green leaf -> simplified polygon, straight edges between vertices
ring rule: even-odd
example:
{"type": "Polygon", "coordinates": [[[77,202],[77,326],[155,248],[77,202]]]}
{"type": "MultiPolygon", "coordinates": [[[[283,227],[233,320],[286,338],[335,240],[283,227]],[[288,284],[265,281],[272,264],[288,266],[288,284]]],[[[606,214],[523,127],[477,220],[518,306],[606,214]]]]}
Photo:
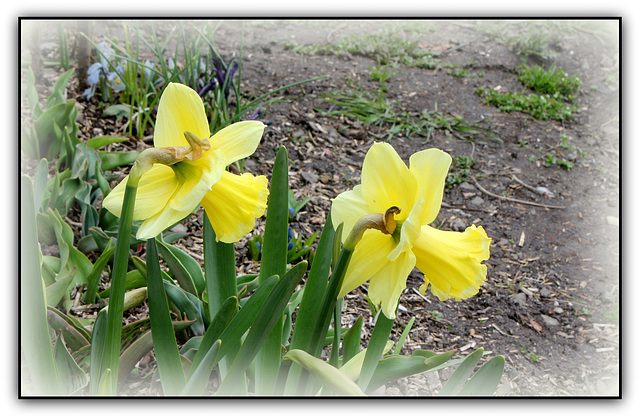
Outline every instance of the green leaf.
{"type": "Polygon", "coordinates": [[[496,356],[484,364],[459,392],[458,395],[463,396],[488,396],[493,395],[499,384],[504,371],[505,361],[504,356],[496,356]]]}
{"type": "Polygon", "coordinates": [[[37,238],[37,232],[36,213],[31,180],[26,176],[22,176],[20,187],[21,216],[20,221],[20,274],[20,320],[21,346],[24,353],[24,358],[34,385],[34,392],[43,395],[60,394],[60,389],[54,359],[53,347],[50,342],[49,329],[47,321],[46,300],[40,261],[40,250],[37,238]]]}
{"type": "Polygon", "coordinates": [[[204,334],[205,327],[204,320],[205,316],[201,301],[192,294],[187,292],[165,280],[164,281],[165,290],[168,297],[176,306],[180,311],[182,316],[183,312],[189,320],[196,320],[191,326],[192,332],[196,335],[200,335],[204,334]]]}
{"type": "Polygon", "coordinates": [[[66,97],[65,90],[70,79],[74,72],[74,69],[70,69],[72,70],[67,71],[60,76],[52,87],[50,96],[47,99],[45,107],[47,109],[62,103],[66,102],[66,97]]]}
{"type": "Polygon", "coordinates": [[[106,135],[104,136],[100,136],[89,139],[86,143],[87,146],[97,150],[98,149],[107,145],[118,143],[125,142],[130,139],[126,137],[122,137],[106,135]]]}
{"type": "Polygon", "coordinates": [[[443,386],[438,395],[454,395],[458,394],[460,390],[472,373],[475,367],[478,363],[484,352],[483,348],[479,348],[472,353],[465,357],[463,362],[459,365],[449,379],[443,386]]]}
{"type": "Polygon", "coordinates": [[[140,152],[138,151],[99,151],[98,154],[100,156],[102,169],[106,171],[115,169],[121,166],[125,166],[133,164],[137,158],[140,152]]]}
{"type": "Polygon", "coordinates": [[[171,321],[171,318],[159,263],[155,239],[151,238],[147,242],[147,281],[149,293],[149,314],[151,322],[152,337],[155,354],[163,390],[165,395],[173,395],[180,394],[186,383],[179,352],[171,321]]]}
{"type": "Polygon", "coordinates": [[[46,159],[41,159],[38,166],[34,179],[33,189],[34,191],[34,206],[36,213],[40,211],[45,197],[47,187],[48,173],[48,163],[46,159]]]}
{"type": "Polygon", "coordinates": [[[108,381],[102,381],[111,379],[106,376],[105,366],[106,356],[107,330],[108,314],[108,306],[99,311],[94,324],[91,340],[90,365],[90,375],[91,379],[90,386],[91,395],[107,394],[105,390],[101,385],[101,381],[105,386],[108,381]]]}
{"type": "Polygon", "coordinates": [[[274,164],[270,188],[269,203],[268,203],[260,271],[260,282],[273,275],[278,275],[281,277],[285,274],[288,239],[288,203],[287,199],[288,187],[288,160],[286,147],[282,146],[278,151],[274,164]]]}
{"type": "Polygon", "coordinates": [[[347,332],[345,335],[342,346],[343,352],[343,365],[359,352],[361,341],[361,337],[363,320],[363,316],[361,314],[356,321],[347,332]]]}
{"type": "Polygon", "coordinates": [[[200,296],[204,290],[205,282],[203,273],[198,262],[189,255],[180,249],[171,245],[158,241],[158,248],[164,260],[170,268],[173,275],[176,279],[182,289],[196,296],[200,296]]]}
{"type": "Polygon", "coordinates": [[[61,334],[64,338],[71,351],[76,351],[89,344],[89,341],[79,332],[57,313],[50,309],[47,312],[47,318],[50,326],[56,333],[61,334]]]}
{"type": "MultiPolygon", "coordinates": [[[[351,358],[348,362],[344,363],[340,370],[344,373],[351,379],[355,381],[359,378],[366,355],[368,348],[361,351],[351,358]]],[[[383,354],[386,354],[393,347],[394,341],[389,340],[386,344],[383,350],[383,354]]]]}
{"type": "Polygon", "coordinates": [[[225,301],[215,315],[200,342],[189,373],[189,379],[208,353],[213,344],[218,341],[220,336],[227,328],[236,315],[238,301],[237,297],[232,296],[225,301]]]}
{"type": "MultiPolygon", "coordinates": [[[[286,271],[288,238],[288,159],[286,147],[282,146],[278,151],[275,158],[270,188],[269,201],[267,209],[259,278],[259,284],[272,275],[277,275],[282,278],[286,271]]],[[[283,330],[283,313],[281,309],[273,326],[273,333],[267,337],[264,346],[262,345],[256,361],[256,394],[273,394],[274,386],[280,365],[281,357],[281,345],[283,330]]]]}
{"type": "Polygon", "coordinates": [[[63,341],[62,335],[59,334],[54,345],[54,355],[62,394],[73,395],[88,385],[89,380],[86,374],[77,364],[74,359],[69,353],[63,341]]]}
{"type": "Polygon", "coordinates": [[[372,377],[378,364],[385,347],[394,323],[394,319],[388,319],[381,310],[380,311],[373,330],[371,336],[367,349],[367,353],[363,362],[362,370],[357,384],[363,389],[368,389],[370,380],[372,377]]]}
{"type": "Polygon", "coordinates": [[[51,285],[46,288],[46,295],[47,305],[56,306],[65,296],[68,297],[68,290],[76,271],[75,267],[69,272],[65,272],[61,274],[56,277],[56,281],[51,285]]]}
{"type": "Polygon", "coordinates": [[[290,350],[284,357],[284,360],[292,361],[303,367],[313,375],[319,382],[335,391],[340,395],[361,396],[365,395],[357,384],[351,380],[348,376],[333,366],[298,349],[290,350]]]}
{"type": "MultiPolygon", "coordinates": [[[[227,376],[223,381],[218,391],[219,394],[234,394],[238,392],[242,381],[242,375],[265,342],[281,315],[295,288],[300,281],[307,268],[307,262],[301,262],[290,269],[277,284],[274,290],[269,296],[261,309],[244,342],[229,369],[227,376]]],[[[277,361],[279,365],[280,357],[277,361]]]]}
{"type": "Polygon", "coordinates": [[[119,369],[118,377],[121,384],[144,355],[148,353],[154,347],[150,330],[145,329],[146,331],[129,345],[124,350],[120,356],[119,369]]]}
{"type": "Polygon", "coordinates": [[[415,321],[415,317],[412,317],[405,327],[399,339],[398,340],[393,353],[395,354],[399,354],[406,339],[415,321]]]}
{"type": "Polygon", "coordinates": [[[58,310],[57,308],[48,306],[47,311],[48,321],[53,330],[62,330],[64,335],[65,341],[70,347],[75,350],[72,345],[74,341],[78,342],[75,346],[78,348],[85,346],[91,341],[91,334],[79,320],[74,316],[68,315],[58,310]],[[53,320],[58,317],[61,320],[53,320]],[[78,337],[70,337],[73,335],[78,337]]]}
{"type": "Polygon", "coordinates": [[[209,378],[213,369],[216,365],[215,361],[217,353],[219,349],[221,341],[217,339],[208,351],[198,366],[190,377],[182,391],[182,395],[202,395],[208,383],[209,378]]]}
{"type": "Polygon", "coordinates": [[[43,111],[39,104],[38,92],[35,86],[35,76],[31,67],[29,66],[27,76],[27,96],[30,109],[34,118],[38,118],[42,113],[43,111]]]}
{"type": "Polygon", "coordinates": [[[95,302],[95,299],[101,274],[109,260],[115,251],[115,247],[110,240],[106,250],[104,251],[96,261],[92,269],[87,278],[87,287],[82,299],[86,303],[91,304],[95,302]]]}
{"type": "Polygon", "coordinates": [[[231,350],[241,339],[247,330],[255,321],[266,300],[272,293],[279,281],[279,277],[275,276],[269,278],[261,285],[258,288],[244,304],[242,308],[236,315],[220,337],[222,343],[221,348],[217,356],[217,360],[223,359],[226,355],[230,354],[231,350]]]}
{"type": "Polygon", "coordinates": [[[73,111],[77,111],[75,107],[75,101],[69,101],[67,102],[58,104],[44,111],[34,123],[34,127],[38,138],[40,150],[40,156],[44,157],[51,161],[57,157],[62,145],[63,140],[60,136],[56,135],[55,127],[63,127],[69,124],[75,124],[75,117],[73,117],[73,111]]]}

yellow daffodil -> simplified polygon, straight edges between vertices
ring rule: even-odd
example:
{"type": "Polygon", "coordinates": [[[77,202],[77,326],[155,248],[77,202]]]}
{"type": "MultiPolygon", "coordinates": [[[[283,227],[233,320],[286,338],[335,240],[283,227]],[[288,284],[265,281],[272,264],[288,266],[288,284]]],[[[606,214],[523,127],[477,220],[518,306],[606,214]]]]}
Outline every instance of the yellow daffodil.
{"type": "MultiPolygon", "coordinates": [[[[235,123],[210,136],[209,126],[202,100],[194,90],[182,84],[170,83],[163,93],[159,103],[154,136],[154,148],[141,153],[137,163],[144,165],[146,161],[151,161],[139,179],[133,216],[134,220],[144,220],[137,232],[137,239],[147,239],[155,236],[190,214],[200,203],[204,207],[215,232],[217,240],[230,243],[249,233],[255,224],[255,218],[260,217],[264,212],[268,195],[267,180],[264,176],[254,176],[250,174],[236,175],[225,170],[228,165],[255,152],[263,134],[264,124],[257,121],[247,121],[235,123]]],[[[103,206],[117,216],[121,215],[124,193],[129,175],[105,197],[103,206]]]]}
{"type": "Polygon", "coordinates": [[[432,293],[442,300],[451,298],[465,299],[477,293],[486,278],[487,267],[480,262],[488,259],[490,240],[482,227],[470,226],[463,232],[441,231],[427,225],[435,220],[441,206],[445,181],[452,158],[446,153],[437,149],[429,149],[412,154],[408,168],[389,143],[375,143],[367,153],[362,168],[361,183],[352,190],[341,193],[333,201],[331,214],[334,226],[344,223],[342,242],[348,238],[352,229],[358,221],[371,214],[382,214],[380,228],[368,228],[355,246],[339,294],[340,298],[369,280],[369,299],[380,307],[387,318],[394,318],[399,298],[406,285],[406,279],[415,266],[424,273],[425,284],[420,288],[423,294],[430,283],[432,293]]]}

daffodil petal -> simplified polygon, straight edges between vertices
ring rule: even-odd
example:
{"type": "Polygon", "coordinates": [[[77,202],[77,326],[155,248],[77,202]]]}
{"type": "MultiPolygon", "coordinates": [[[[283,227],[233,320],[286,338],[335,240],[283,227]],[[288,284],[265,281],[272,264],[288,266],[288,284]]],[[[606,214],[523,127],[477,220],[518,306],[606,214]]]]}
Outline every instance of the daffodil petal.
{"type": "Polygon", "coordinates": [[[201,202],[208,216],[218,241],[229,243],[235,242],[252,230],[255,225],[255,219],[263,215],[267,205],[268,189],[268,182],[265,176],[254,176],[248,173],[238,176],[225,171],[219,181],[214,184],[210,192],[205,195],[201,202]]]}
{"type": "MultiPolygon", "coordinates": [[[[136,196],[133,215],[133,220],[139,220],[148,218],[161,211],[179,188],[179,183],[174,172],[170,167],[156,163],[151,169],[143,174],[138,186],[136,196]]],[[[124,193],[128,179],[127,175],[107,196],[103,202],[103,206],[116,216],[120,217],[124,198],[124,193]]]]}
{"type": "Polygon", "coordinates": [[[406,285],[406,280],[409,275],[415,266],[416,258],[412,252],[408,251],[400,254],[395,260],[384,265],[371,279],[368,291],[368,295],[372,303],[380,306],[385,316],[390,319],[395,318],[396,310],[400,296],[406,285]]]}
{"type": "Polygon", "coordinates": [[[159,102],[154,135],[154,147],[187,146],[188,144],[184,135],[184,131],[189,131],[201,139],[208,139],[210,136],[210,129],[202,100],[198,94],[192,89],[185,85],[177,83],[169,83],[162,95],[159,102]]]}
{"type": "Polygon", "coordinates": [[[177,211],[168,205],[163,210],[142,222],[136,234],[136,239],[143,240],[155,237],[169,227],[185,218],[191,214],[195,208],[195,206],[189,210],[183,211],[177,211]]]}
{"type": "Polygon", "coordinates": [[[362,237],[356,246],[349,263],[338,298],[340,298],[360,286],[379,272],[386,264],[390,263],[386,256],[395,248],[395,242],[392,236],[384,234],[377,230],[367,230],[362,237]]]}
{"type": "Polygon", "coordinates": [[[420,236],[414,243],[413,251],[416,257],[416,266],[424,273],[425,285],[421,287],[421,292],[426,291],[426,285],[430,284],[431,292],[441,300],[452,298],[459,299],[466,299],[476,294],[486,278],[488,267],[480,262],[489,259],[490,253],[489,248],[491,240],[486,234],[483,228],[472,225],[463,232],[441,231],[428,226],[423,226],[420,236]]]}
{"type": "Polygon", "coordinates": [[[343,192],[333,199],[331,210],[331,220],[335,229],[342,223],[344,223],[342,237],[343,242],[351,231],[357,221],[364,216],[370,213],[369,208],[362,195],[362,185],[356,185],[353,190],[343,192]]]}
{"type": "Polygon", "coordinates": [[[265,125],[259,121],[242,121],[228,126],[222,129],[210,138],[211,149],[221,151],[224,156],[224,164],[226,166],[236,161],[247,157],[255,152],[261,140],[265,125]]]}
{"type": "Polygon", "coordinates": [[[444,189],[446,179],[451,162],[450,155],[438,149],[433,148],[415,153],[410,158],[410,170],[415,177],[418,183],[418,187],[421,191],[425,203],[421,216],[420,225],[425,225],[430,223],[435,220],[440,210],[444,189]]]}
{"type": "Polygon", "coordinates": [[[362,194],[372,213],[383,213],[392,206],[398,206],[403,212],[396,218],[403,219],[408,215],[417,198],[417,182],[414,176],[393,148],[389,143],[376,143],[369,150],[364,159],[361,178],[362,194]]]}

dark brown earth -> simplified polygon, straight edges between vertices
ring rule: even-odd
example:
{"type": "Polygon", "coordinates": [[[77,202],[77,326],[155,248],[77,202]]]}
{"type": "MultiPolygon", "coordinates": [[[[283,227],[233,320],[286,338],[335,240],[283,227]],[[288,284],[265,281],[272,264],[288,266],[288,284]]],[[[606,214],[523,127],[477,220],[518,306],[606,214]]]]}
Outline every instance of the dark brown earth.
{"type": "MultiPolygon", "coordinates": [[[[498,396],[619,396],[620,209],[619,50],[617,21],[590,21],[588,26],[547,21],[554,58],[540,62],[562,68],[570,75],[580,75],[581,85],[573,121],[537,120],[523,113],[506,113],[485,104],[475,91],[480,86],[526,92],[514,73],[522,58],[482,28],[493,25],[518,28],[509,22],[469,21],[411,21],[431,30],[409,31],[399,21],[330,21],[246,22],[244,26],[242,89],[251,97],[290,83],[324,75],[328,77],[280,92],[283,100],[270,107],[265,116],[270,122],[258,151],[244,163],[250,172],[269,176],[276,150],[283,144],[289,151],[291,187],[298,199],[312,197],[291,226],[304,237],[322,228],[333,197],[359,183],[362,158],[374,141],[381,141],[390,127],[363,126],[339,117],[322,115],[331,105],[322,97],[352,82],[375,93],[381,86],[369,76],[377,64],[373,59],[346,53],[340,56],[304,55],[282,48],[287,41],[319,45],[335,42],[350,34],[391,30],[427,49],[439,52],[439,65],[434,69],[421,69],[400,64],[393,67],[386,96],[410,112],[436,109],[486,128],[501,141],[475,134],[461,140],[440,129],[430,138],[398,135],[388,140],[406,161],[413,152],[436,146],[455,156],[471,156],[476,162],[467,181],[447,190],[437,224],[444,230],[462,230],[470,224],[482,225],[492,240],[487,281],[476,296],[462,302],[441,302],[429,293],[424,297],[418,294],[423,275],[415,269],[400,300],[399,322],[404,325],[413,315],[417,319],[405,348],[441,351],[457,349],[462,356],[480,347],[506,357],[506,371],[497,392],[498,396]],[[541,164],[548,153],[574,161],[572,170],[541,164]],[[450,65],[463,67],[470,63],[472,75],[460,78],[449,74],[450,65]],[[532,190],[544,186],[551,194],[542,195],[532,190]],[[562,134],[573,150],[561,147],[562,134]]],[[[434,395],[451,372],[445,369],[433,374],[403,379],[384,389],[388,395],[434,395]]],[[[82,137],[118,133],[114,119],[102,117],[94,104],[71,90],[83,109],[82,137]]],[[[242,21],[224,21],[216,33],[216,49],[227,59],[240,50],[242,21]]],[[[347,296],[343,326],[350,326],[359,315],[364,315],[367,332],[373,326],[365,300],[366,285],[347,296]]],[[[202,213],[184,222],[191,234],[180,242],[192,255],[200,252],[202,213]]],[[[56,26],[41,30],[41,54],[55,54],[56,26]]],[[[238,270],[250,272],[257,266],[246,258],[246,241],[238,244],[238,270]]],[[[117,34],[123,22],[95,22],[94,35],[98,41],[108,25],[110,34],[117,34]]],[[[39,82],[43,98],[59,74],[48,68],[39,82]]],[[[160,37],[177,24],[173,20],[155,22],[160,37]]],[[[125,146],[138,149],[146,145],[133,140],[125,146]]]]}

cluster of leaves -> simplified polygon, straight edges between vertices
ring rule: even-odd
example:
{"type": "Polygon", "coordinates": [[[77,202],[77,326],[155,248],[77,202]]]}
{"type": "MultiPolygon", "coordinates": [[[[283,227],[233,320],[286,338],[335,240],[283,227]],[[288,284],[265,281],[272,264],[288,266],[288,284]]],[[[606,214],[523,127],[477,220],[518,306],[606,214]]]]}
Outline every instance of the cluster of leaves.
{"type": "Polygon", "coordinates": [[[284,45],[284,50],[291,50],[297,53],[304,54],[327,55],[343,55],[347,53],[373,59],[381,64],[402,64],[408,66],[429,69],[435,68],[439,61],[437,53],[421,47],[416,39],[411,41],[389,32],[381,33],[365,33],[347,36],[343,38],[334,44],[316,45],[304,45],[294,42],[289,42],[284,45]]]}
{"type": "Polygon", "coordinates": [[[571,77],[564,71],[553,66],[549,70],[545,70],[544,66],[531,66],[524,64],[516,68],[518,75],[518,80],[524,85],[536,92],[556,96],[560,99],[567,102],[574,102],[579,91],[580,79],[578,75],[571,77]]]}
{"type": "Polygon", "coordinates": [[[217,28],[205,23],[201,29],[186,30],[184,26],[174,27],[168,35],[160,37],[152,25],[149,32],[143,33],[137,26],[132,30],[125,24],[123,28],[124,45],[120,45],[119,40],[108,38],[97,44],[93,43],[98,61],[89,68],[89,87],[85,93],[89,99],[95,94],[104,108],[104,116],[115,116],[117,120],[126,119],[123,127],[130,135],[141,139],[153,125],[153,113],[162,92],[169,82],[180,82],[201,93],[205,103],[206,110],[211,117],[211,131],[215,133],[226,125],[245,119],[257,119],[270,104],[279,100],[274,93],[308,81],[296,82],[248,100],[239,90],[243,59],[232,57],[226,64],[214,47],[214,36],[217,28]],[[175,37],[176,48],[172,55],[166,59],[167,45],[175,37]],[[141,50],[146,47],[154,59],[142,61],[141,50]]]}
{"type": "Polygon", "coordinates": [[[545,94],[528,94],[517,92],[502,92],[484,87],[479,87],[476,92],[486,103],[496,106],[503,112],[522,112],[531,114],[535,119],[546,120],[550,119],[563,121],[572,119],[575,107],[567,104],[563,102],[559,93],[553,95],[545,94]]]}
{"type": "Polygon", "coordinates": [[[445,188],[450,189],[468,180],[471,175],[471,169],[476,163],[475,159],[469,156],[463,155],[465,156],[457,156],[453,159],[453,163],[447,176],[445,183],[445,188]]]}
{"type": "Polygon", "coordinates": [[[384,128],[386,134],[384,139],[388,140],[399,135],[409,136],[414,135],[420,136],[430,140],[438,129],[459,139],[473,141],[474,136],[482,136],[499,141],[496,137],[490,134],[491,130],[481,126],[475,122],[469,122],[456,116],[446,114],[438,109],[437,102],[433,111],[425,110],[418,112],[408,112],[394,100],[388,99],[384,93],[383,84],[377,95],[348,81],[344,88],[324,96],[334,107],[328,111],[318,111],[325,115],[345,118],[361,125],[369,125],[384,128]]]}
{"type": "Polygon", "coordinates": [[[510,49],[523,60],[534,58],[545,60],[549,60],[555,58],[558,54],[550,47],[550,41],[551,37],[550,32],[545,26],[545,22],[499,22],[498,24],[490,25],[480,25],[479,29],[487,34],[495,41],[506,46],[510,49]]]}

